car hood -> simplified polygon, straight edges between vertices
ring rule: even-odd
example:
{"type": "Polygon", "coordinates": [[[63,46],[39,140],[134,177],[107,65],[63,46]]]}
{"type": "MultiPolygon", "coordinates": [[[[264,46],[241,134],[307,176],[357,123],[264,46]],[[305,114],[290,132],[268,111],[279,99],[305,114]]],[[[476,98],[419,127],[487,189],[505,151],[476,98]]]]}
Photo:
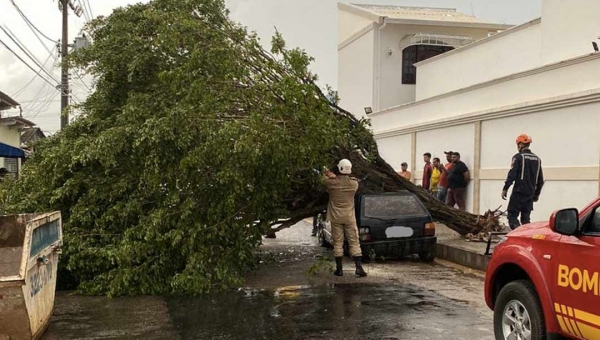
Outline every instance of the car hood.
{"type": "Polygon", "coordinates": [[[510,232],[507,236],[516,237],[523,237],[535,235],[553,233],[549,226],[549,221],[544,221],[542,222],[537,222],[524,225],[510,232]]]}

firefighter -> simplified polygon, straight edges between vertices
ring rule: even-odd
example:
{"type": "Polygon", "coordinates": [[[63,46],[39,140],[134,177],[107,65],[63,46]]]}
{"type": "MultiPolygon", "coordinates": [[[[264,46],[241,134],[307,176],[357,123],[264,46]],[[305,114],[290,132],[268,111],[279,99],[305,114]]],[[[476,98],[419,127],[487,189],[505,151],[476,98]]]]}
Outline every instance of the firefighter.
{"type": "Polygon", "coordinates": [[[540,158],[531,152],[529,148],[532,141],[531,136],[522,134],[517,137],[516,141],[517,147],[519,152],[512,158],[512,164],[502,191],[502,199],[506,200],[508,189],[514,184],[507,211],[508,215],[509,225],[513,230],[523,224],[530,223],[530,215],[533,208],[533,203],[538,201],[544,182],[543,172],[540,158]],[[519,213],[521,224],[519,222],[519,213]]]}
{"type": "Polygon", "coordinates": [[[335,175],[332,171],[326,170],[324,183],[329,194],[329,200],[327,212],[327,220],[331,222],[332,235],[336,265],[336,269],[333,274],[337,276],[343,276],[342,262],[344,238],[348,241],[350,255],[354,258],[356,268],[355,274],[361,277],[368,276],[362,267],[361,260],[362,256],[359,241],[358,228],[356,222],[354,200],[359,185],[357,179],[350,176],[352,167],[351,161],[343,158],[338,165],[339,175],[335,175]]]}

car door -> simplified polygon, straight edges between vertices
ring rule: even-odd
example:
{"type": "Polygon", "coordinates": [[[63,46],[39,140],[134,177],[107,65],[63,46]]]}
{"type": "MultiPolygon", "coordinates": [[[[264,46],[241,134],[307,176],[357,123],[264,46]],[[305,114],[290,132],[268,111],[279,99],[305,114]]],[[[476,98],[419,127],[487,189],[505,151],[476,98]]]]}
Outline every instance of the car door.
{"type": "Polygon", "coordinates": [[[562,236],[557,251],[557,256],[554,262],[556,276],[551,284],[555,310],[560,327],[568,335],[583,339],[600,339],[600,200],[590,209],[585,209],[580,220],[580,227],[581,233],[577,236],[562,236]]]}

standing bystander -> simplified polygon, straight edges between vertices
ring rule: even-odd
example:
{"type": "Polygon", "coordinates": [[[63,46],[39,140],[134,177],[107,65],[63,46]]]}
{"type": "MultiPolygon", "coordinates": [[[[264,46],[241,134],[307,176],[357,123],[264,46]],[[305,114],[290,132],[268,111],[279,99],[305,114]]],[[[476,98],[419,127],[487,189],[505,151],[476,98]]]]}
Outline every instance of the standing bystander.
{"type": "Polygon", "coordinates": [[[468,168],[465,163],[460,160],[460,153],[454,152],[452,156],[453,165],[448,174],[448,191],[446,201],[446,205],[453,207],[457,204],[459,210],[466,211],[466,188],[470,181],[470,174],[468,168]]]}
{"type": "Polygon", "coordinates": [[[448,174],[451,169],[453,165],[452,159],[453,151],[445,151],[446,158],[447,162],[443,167],[440,167],[441,172],[442,171],[438,185],[438,189],[437,198],[443,203],[445,203],[447,194],[448,186],[448,174]]]}
{"type": "Polygon", "coordinates": [[[422,182],[422,188],[428,191],[430,190],[430,184],[432,172],[433,168],[431,162],[431,153],[428,152],[423,155],[424,159],[424,166],[422,182]]]}
{"type": "Polygon", "coordinates": [[[401,171],[397,172],[399,176],[400,176],[410,181],[412,177],[412,176],[411,172],[407,170],[408,164],[405,162],[404,161],[401,165],[401,171]]]}
{"type": "Polygon", "coordinates": [[[430,184],[430,192],[434,195],[432,196],[437,197],[438,187],[439,182],[442,172],[443,171],[439,168],[444,168],[441,166],[441,162],[439,158],[435,157],[434,159],[433,157],[432,168],[432,172],[430,184]]]}

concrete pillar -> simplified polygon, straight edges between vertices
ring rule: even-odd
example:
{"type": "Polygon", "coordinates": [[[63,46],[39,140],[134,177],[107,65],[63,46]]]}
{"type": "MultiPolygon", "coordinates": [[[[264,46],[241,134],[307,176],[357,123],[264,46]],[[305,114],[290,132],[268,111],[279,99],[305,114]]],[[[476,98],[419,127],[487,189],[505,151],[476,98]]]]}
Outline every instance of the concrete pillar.
{"type": "Polygon", "coordinates": [[[412,176],[412,182],[415,183],[416,169],[416,156],[417,144],[416,146],[417,141],[417,137],[416,132],[412,132],[411,135],[411,160],[410,169],[412,176]]]}
{"type": "Polygon", "coordinates": [[[480,180],[481,160],[481,121],[476,121],[474,129],[474,154],[473,177],[473,214],[480,214],[480,198],[481,184],[480,180]]]}

